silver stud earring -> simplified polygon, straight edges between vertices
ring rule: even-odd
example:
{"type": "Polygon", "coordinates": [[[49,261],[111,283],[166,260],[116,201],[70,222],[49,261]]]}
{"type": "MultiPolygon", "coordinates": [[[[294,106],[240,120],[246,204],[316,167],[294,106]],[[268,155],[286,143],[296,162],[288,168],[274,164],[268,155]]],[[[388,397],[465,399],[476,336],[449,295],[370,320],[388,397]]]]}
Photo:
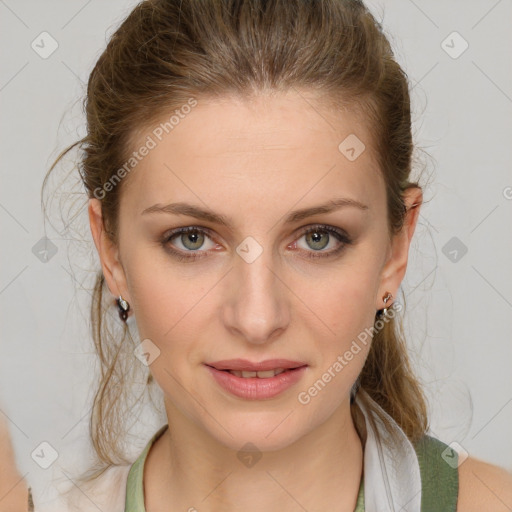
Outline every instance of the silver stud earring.
{"type": "MultiPolygon", "coordinates": [[[[393,298],[392,294],[390,292],[386,292],[386,295],[383,296],[383,299],[385,306],[389,300],[393,298]]],[[[385,316],[389,307],[391,304],[390,305],[378,311],[378,315],[381,316],[385,316]]]]}
{"type": "Polygon", "coordinates": [[[126,321],[130,307],[129,303],[120,295],[116,300],[118,308],[119,315],[122,321],[126,321]]]}

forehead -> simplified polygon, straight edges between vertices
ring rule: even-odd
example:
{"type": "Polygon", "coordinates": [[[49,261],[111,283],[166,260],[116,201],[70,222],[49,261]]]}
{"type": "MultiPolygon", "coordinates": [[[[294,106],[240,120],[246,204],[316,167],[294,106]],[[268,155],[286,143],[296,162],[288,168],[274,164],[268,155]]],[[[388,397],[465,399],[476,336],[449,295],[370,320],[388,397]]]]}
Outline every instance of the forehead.
{"type": "Polygon", "coordinates": [[[137,163],[127,180],[122,203],[127,201],[140,212],[151,204],[182,200],[198,200],[225,210],[232,204],[241,207],[263,208],[276,203],[305,206],[326,198],[343,195],[367,203],[382,201],[384,186],[375,157],[370,127],[361,115],[346,109],[335,110],[320,102],[311,94],[296,91],[255,97],[250,100],[228,97],[207,100],[198,98],[195,106],[183,110],[177,109],[163,114],[160,121],[138,132],[131,149],[136,151],[143,146],[151,147],[137,163]]]}

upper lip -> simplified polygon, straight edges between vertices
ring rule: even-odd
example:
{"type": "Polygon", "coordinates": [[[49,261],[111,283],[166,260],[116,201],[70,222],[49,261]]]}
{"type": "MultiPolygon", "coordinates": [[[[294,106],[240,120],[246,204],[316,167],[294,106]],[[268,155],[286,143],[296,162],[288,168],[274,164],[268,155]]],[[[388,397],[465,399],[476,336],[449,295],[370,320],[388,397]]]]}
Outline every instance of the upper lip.
{"type": "Polygon", "coordinates": [[[306,363],[285,359],[271,359],[258,362],[254,362],[244,359],[232,359],[230,360],[223,360],[205,364],[220,370],[256,371],[260,371],[271,370],[280,368],[285,369],[291,369],[306,366],[306,363]]]}

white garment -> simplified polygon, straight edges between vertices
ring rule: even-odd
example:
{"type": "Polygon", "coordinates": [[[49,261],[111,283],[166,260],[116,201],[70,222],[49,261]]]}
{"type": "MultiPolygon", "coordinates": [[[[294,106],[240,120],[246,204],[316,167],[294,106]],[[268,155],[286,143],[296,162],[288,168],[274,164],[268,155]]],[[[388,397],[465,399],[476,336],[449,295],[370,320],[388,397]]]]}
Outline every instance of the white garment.
{"type": "MultiPolygon", "coordinates": [[[[421,512],[421,478],[418,460],[414,448],[398,424],[388,415],[382,409],[364,390],[360,389],[357,394],[355,402],[364,414],[367,435],[364,452],[364,496],[366,512],[421,512]],[[397,442],[389,434],[378,417],[373,413],[377,427],[376,433],[367,419],[372,412],[367,410],[361,400],[362,393],[388,419],[398,436],[397,442]]],[[[93,488],[85,489],[74,488],[68,497],[69,502],[61,498],[48,503],[39,505],[35,496],[35,512],[95,512],[99,510],[107,512],[124,512],[127,478],[131,465],[110,467],[95,483],[93,488]]]]}
{"type": "Polygon", "coordinates": [[[39,503],[36,496],[34,496],[34,512],[124,512],[127,478],[131,465],[110,466],[94,483],[92,486],[82,486],[79,488],[72,485],[65,485],[59,486],[63,492],[71,488],[69,494],[63,495],[61,494],[47,502],[39,503]]]}
{"type": "Polygon", "coordinates": [[[421,479],[419,463],[413,446],[401,428],[363,389],[359,389],[355,401],[364,414],[367,436],[364,452],[364,490],[365,512],[421,512],[421,479]],[[370,413],[360,399],[363,393],[367,400],[388,419],[398,437],[398,441],[393,439],[376,414],[371,414],[377,424],[377,432],[374,431],[368,419],[370,413]]]}

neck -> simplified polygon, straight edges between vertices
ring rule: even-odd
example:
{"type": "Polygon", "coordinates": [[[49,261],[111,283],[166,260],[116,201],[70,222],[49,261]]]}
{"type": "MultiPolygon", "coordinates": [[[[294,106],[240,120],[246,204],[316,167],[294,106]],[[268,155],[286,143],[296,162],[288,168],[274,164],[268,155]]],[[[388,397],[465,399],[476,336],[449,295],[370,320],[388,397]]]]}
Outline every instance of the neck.
{"type": "Polygon", "coordinates": [[[240,453],[220,443],[210,435],[166,403],[169,421],[169,427],[153,445],[147,456],[144,473],[145,504],[147,512],[172,508],[205,512],[243,510],[249,512],[265,510],[273,511],[329,509],[343,511],[354,511],[363,471],[363,442],[359,436],[360,418],[356,418],[357,429],[352,417],[358,406],[350,406],[349,401],[343,402],[337,411],[318,427],[287,446],[277,450],[253,453],[254,458],[239,457],[240,453]]]}

